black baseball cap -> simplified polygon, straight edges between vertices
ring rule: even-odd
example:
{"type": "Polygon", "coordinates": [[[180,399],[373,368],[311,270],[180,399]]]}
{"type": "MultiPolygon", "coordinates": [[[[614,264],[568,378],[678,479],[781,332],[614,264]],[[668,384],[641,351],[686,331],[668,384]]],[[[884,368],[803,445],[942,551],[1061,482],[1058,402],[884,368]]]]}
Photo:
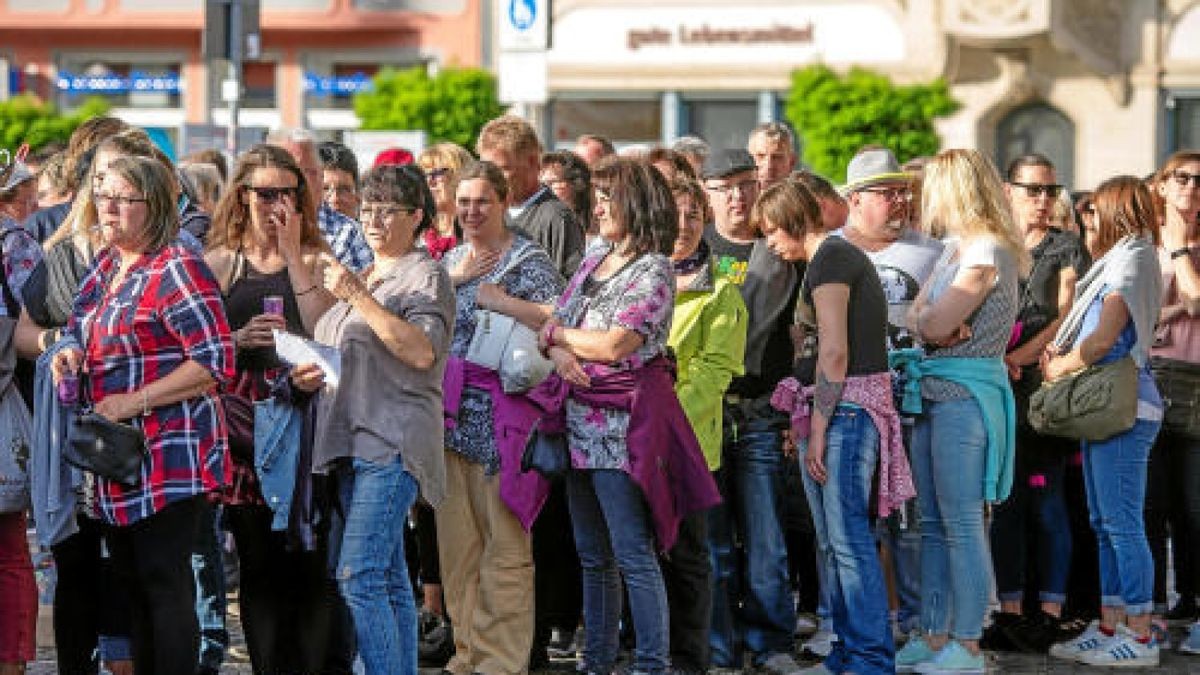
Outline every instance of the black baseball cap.
{"type": "Polygon", "coordinates": [[[721,178],[747,171],[753,171],[757,168],[753,158],[747,150],[736,148],[727,148],[709,155],[702,168],[702,179],[721,178]]]}

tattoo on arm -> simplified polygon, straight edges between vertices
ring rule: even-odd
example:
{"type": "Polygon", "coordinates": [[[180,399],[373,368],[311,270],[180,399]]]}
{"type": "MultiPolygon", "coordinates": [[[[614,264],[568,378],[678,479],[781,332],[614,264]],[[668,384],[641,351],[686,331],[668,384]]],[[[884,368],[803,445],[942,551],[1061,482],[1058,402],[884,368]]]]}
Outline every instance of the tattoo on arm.
{"type": "Polygon", "coordinates": [[[827,419],[831,419],[842,396],[845,385],[845,381],[833,382],[828,380],[823,372],[818,372],[814,398],[816,411],[823,415],[827,419]]]}

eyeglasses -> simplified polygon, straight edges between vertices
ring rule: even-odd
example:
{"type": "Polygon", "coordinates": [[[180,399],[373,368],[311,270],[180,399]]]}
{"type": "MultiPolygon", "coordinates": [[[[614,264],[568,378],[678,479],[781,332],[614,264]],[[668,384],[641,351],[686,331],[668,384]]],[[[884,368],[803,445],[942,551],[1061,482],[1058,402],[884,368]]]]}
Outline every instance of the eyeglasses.
{"type": "Polygon", "coordinates": [[[323,186],[323,193],[328,194],[332,193],[340,197],[352,196],[356,191],[355,186],[339,185],[335,185],[331,184],[323,186]]]}
{"type": "Polygon", "coordinates": [[[149,202],[146,198],[97,192],[93,192],[92,197],[94,202],[102,208],[107,204],[117,204],[119,208],[124,209],[131,208],[133,204],[149,202]]]}
{"type": "Polygon", "coordinates": [[[1063,187],[1061,184],[1046,184],[1024,183],[1013,182],[1012,185],[1022,188],[1025,192],[1026,196],[1032,198],[1036,198],[1045,195],[1053,199],[1058,197],[1063,187]]]}
{"type": "Polygon", "coordinates": [[[435,180],[443,180],[447,178],[451,171],[450,168],[442,167],[426,170],[426,177],[428,182],[432,182],[435,180]]]}
{"type": "Polygon", "coordinates": [[[400,205],[393,205],[374,204],[366,205],[360,209],[360,222],[372,222],[377,219],[388,220],[392,218],[398,213],[413,213],[416,209],[412,207],[400,205]]]}
{"type": "Polygon", "coordinates": [[[1093,204],[1089,203],[1079,207],[1078,212],[1082,215],[1090,216],[1095,214],[1095,208],[1093,204]]]}
{"type": "Polygon", "coordinates": [[[1172,178],[1177,185],[1181,187],[1186,187],[1190,182],[1193,187],[1200,188],[1200,174],[1192,174],[1182,170],[1176,170],[1172,172],[1172,178]]]}
{"type": "Polygon", "coordinates": [[[758,188],[757,180],[749,179],[736,184],[710,185],[712,184],[705,185],[705,189],[709,192],[723,196],[728,196],[736,189],[740,194],[745,195],[749,194],[758,188]]]}
{"type": "Polygon", "coordinates": [[[873,188],[862,188],[859,192],[868,192],[879,196],[889,202],[910,202],[914,196],[909,188],[901,187],[887,188],[875,187],[873,188]]]}
{"type": "Polygon", "coordinates": [[[245,189],[255,194],[259,200],[269,204],[273,204],[277,202],[285,196],[295,199],[297,197],[299,188],[297,187],[245,186],[245,189]]]}

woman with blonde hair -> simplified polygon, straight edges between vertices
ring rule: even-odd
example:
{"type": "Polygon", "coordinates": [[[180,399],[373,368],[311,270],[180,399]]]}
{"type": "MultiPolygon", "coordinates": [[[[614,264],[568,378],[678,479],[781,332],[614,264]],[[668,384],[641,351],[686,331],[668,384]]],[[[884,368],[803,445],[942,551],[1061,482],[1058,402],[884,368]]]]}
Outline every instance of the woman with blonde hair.
{"type": "Polygon", "coordinates": [[[1151,631],[1154,577],[1153,559],[1146,536],[1144,516],[1149,452],[1162,423],[1163,404],[1148,365],[1159,313],[1162,283],[1157,253],[1158,229],[1150,191],[1134,176],[1119,176],[1103,182],[1093,195],[1096,218],[1085,230],[1085,243],[1094,262],[1077,286],[1076,299],[1042,360],[1048,382],[1088,368],[1131,357],[1137,368],[1137,413],[1133,426],[1101,441],[1083,441],[1083,473],[1090,519],[1098,543],[1102,618],[1092,623],[1079,637],[1053,646],[1051,656],[1099,667],[1147,667],[1159,665],[1159,646],[1151,631]]]}
{"type": "Polygon", "coordinates": [[[416,163],[424,172],[437,208],[433,227],[425,229],[420,243],[435,260],[440,260],[443,255],[457,245],[461,237],[461,229],[457,220],[455,197],[459,172],[475,160],[468,150],[458,145],[450,142],[440,142],[420,152],[416,163]]]}
{"type": "Polygon", "coordinates": [[[922,635],[912,638],[896,656],[897,672],[948,673],[984,673],[986,663],[978,645],[988,604],[991,563],[984,524],[984,503],[1005,500],[1011,488],[1015,433],[1015,405],[1003,359],[1018,308],[1018,274],[1029,258],[1018,235],[999,174],[991,162],[975,150],[954,149],[941,152],[926,166],[922,196],[924,227],[942,226],[948,235],[944,253],[909,312],[910,330],[926,345],[924,358],[906,363],[911,389],[904,398],[906,412],[920,412],[912,437],[912,467],[917,489],[921,531],[922,635]]]}

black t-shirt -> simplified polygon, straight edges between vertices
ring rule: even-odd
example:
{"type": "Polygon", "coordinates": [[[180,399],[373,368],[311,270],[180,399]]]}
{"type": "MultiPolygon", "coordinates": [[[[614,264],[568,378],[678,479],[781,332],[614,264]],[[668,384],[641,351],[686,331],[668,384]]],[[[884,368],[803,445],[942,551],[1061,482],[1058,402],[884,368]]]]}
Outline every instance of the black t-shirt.
{"type": "Polygon", "coordinates": [[[796,323],[807,326],[806,339],[798,354],[795,367],[796,377],[802,384],[809,385],[814,383],[817,354],[817,333],[812,295],[814,289],[826,284],[843,284],[849,287],[847,314],[847,339],[848,353],[847,376],[867,375],[888,370],[887,349],[887,301],[874,265],[868,257],[854,245],[839,237],[828,237],[813,255],[801,286],[799,301],[796,308],[796,323]]]}
{"type": "Polygon", "coordinates": [[[713,263],[712,268],[714,280],[726,279],[740,288],[744,284],[754,243],[739,243],[731,241],[718,233],[712,224],[705,227],[704,239],[709,245],[713,263]]]}
{"type": "MultiPolygon", "coordinates": [[[[768,334],[761,362],[761,371],[757,376],[749,374],[733,378],[727,392],[746,398],[757,398],[771,393],[776,385],[790,370],[793,358],[793,349],[788,329],[798,293],[798,285],[794,285],[777,325],[768,334]]],[[[726,279],[741,289],[746,280],[754,243],[740,243],[731,241],[716,231],[715,226],[708,224],[703,237],[710,247],[714,280],[726,279]]],[[[803,275],[803,263],[796,263],[797,275],[803,275]]],[[[753,314],[749,321],[755,321],[753,314]]]]}
{"type": "Polygon", "coordinates": [[[1073,268],[1078,276],[1082,277],[1085,264],[1083,249],[1078,238],[1071,234],[1052,227],[1039,244],[1030,251],[1032,262],[1028,277],[1020,282],[1020,302],[1018,318],[1022,325],[1021,335],[1014,348],[1026,342],[1056,319],[1058,314],[1059,275],[1065,268],[1073,268]]]}

